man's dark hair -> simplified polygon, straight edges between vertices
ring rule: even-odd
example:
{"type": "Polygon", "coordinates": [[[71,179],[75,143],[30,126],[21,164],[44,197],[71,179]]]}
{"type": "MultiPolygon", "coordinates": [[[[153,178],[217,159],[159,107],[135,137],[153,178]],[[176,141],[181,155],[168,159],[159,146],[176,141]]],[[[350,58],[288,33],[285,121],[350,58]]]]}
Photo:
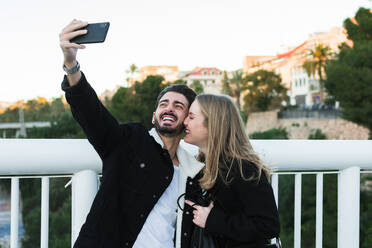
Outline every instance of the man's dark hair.
{"type": "Polygon", "coordinates": [[[156,108],[158,105],[160,100],[166,93],[171,92],[175,92],[184,95],[185,97],[188,101],[188,107],[190,107],[190,106],[195,99],[196,95],[197,95],[194,90],[183,84],[175,84],[173,85],[167,86],[166,88],[161,91],[157,98],[156,104],[156,108]]]}

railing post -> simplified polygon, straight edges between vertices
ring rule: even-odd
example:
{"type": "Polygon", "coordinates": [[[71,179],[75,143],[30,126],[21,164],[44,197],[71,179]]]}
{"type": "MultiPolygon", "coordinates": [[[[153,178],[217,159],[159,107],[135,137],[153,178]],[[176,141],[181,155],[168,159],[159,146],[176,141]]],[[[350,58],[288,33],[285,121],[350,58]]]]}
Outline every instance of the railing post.
{"type": "Polygon", "coordinates": [[[278,174],[273,174],[271,180],[271,184],[272,186],[275,199],[275,200],[277,207],[279,207],[278,204],[278,183],[279,185],[278,180],[278,174]]]}
{"type": "Polygon", "coordinates": [[[43,248],[48,248],[48,242],[49,222],[49,177],[44,176],[43,178],[42,176],[42,183],[41,204],[41,228],[40,247],[43,248]]]}
{"type": "Polygon", "coordinates": [[[80,230],[86,219],[88,213],[90,209],[98,188],[98,180],[97,173],[91,170],[86,170],[76,173],[72,178],[72,221],[71,246],[72,248],[78,236],[80,230]]]}
{"type": "Polygon", "coordinates": [[[340,248],[359,247],[359,236],[360,196],[360,167],[351,167],[341,171],[338,175],[338,239],[338,243],[337,247],[340,248]]]}
{"type": "Polygon", "coordinates": [[[323,238],[323,173],[317,173],[316,178],[316,248],[322,248],[323,246],[323,242],[322,244],[323,238]]]}
{"type": "Polygon", "coordinates": [[[17,248],[18,246],[18,238],[19,218],[19,178],[15,177],[11,179],[11,220],[10,241],[10,248],[17,248]]]}
{"type": "Polygon", "coordinates": [[[294,218],[295,216],[294,225],[294,248],[300,248],[301,246],[301,205],[302,185],[302,174],[296,172],[295,177],[295,201],[294,218]]]}
{"type": "MultiPolygon", "coordinates": [[[[275,200],[277,207],[278,208],[279,208],[278,201],[278,189],[279,183],[278,178],[278,174],[272,174],[271,180],[271,184],[273,191],[275,200]]],[[[271,244],[275,244],[276,240],[275,238],[271,240],[271,244]]]]}

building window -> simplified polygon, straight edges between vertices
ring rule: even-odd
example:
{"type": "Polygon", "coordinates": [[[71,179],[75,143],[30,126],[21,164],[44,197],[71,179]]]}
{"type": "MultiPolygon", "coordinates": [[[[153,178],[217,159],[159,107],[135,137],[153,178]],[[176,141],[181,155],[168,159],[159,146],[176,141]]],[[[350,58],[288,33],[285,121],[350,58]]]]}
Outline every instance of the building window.
{"type": "Polygon", "coordinates": [[[212,70],[211,75],[213,75],[214,77],[215,73],[214,70],[213,72],[212,70]]]}
{"type": "Polygon", "coordinates": [[[207,75],[207,71],[203,71],[203,75],[207,75]]]}

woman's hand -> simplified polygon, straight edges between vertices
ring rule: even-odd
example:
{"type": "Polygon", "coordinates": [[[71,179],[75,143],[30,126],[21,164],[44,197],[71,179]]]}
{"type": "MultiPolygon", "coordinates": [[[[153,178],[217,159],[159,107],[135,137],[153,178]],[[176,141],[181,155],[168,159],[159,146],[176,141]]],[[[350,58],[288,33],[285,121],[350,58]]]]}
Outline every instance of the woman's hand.
{"type": "Polygon", "coordinates": [[[194,216],[193,221],[196,225],[202,228],[205,228],[207,218],[210,212],[214,205],[212,200],[208,207],[203,207],[194,203],[194,202],[187,200],[185,200],[185,203],[189,205],[195,209],[193,212],[194,216]]]}

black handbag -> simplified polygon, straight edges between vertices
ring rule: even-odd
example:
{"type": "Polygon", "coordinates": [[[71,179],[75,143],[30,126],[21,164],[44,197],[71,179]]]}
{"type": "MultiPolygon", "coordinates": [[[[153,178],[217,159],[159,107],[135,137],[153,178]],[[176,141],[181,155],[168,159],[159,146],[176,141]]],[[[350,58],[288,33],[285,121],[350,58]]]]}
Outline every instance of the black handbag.
{"type": "Polygon", "coordinates": [[[216,244],[212,236],[205,233],[203,228],[199,227],[200,226],[195,226],[191,237],[190,247],[193,248],[217,248],[216,244]]]}

